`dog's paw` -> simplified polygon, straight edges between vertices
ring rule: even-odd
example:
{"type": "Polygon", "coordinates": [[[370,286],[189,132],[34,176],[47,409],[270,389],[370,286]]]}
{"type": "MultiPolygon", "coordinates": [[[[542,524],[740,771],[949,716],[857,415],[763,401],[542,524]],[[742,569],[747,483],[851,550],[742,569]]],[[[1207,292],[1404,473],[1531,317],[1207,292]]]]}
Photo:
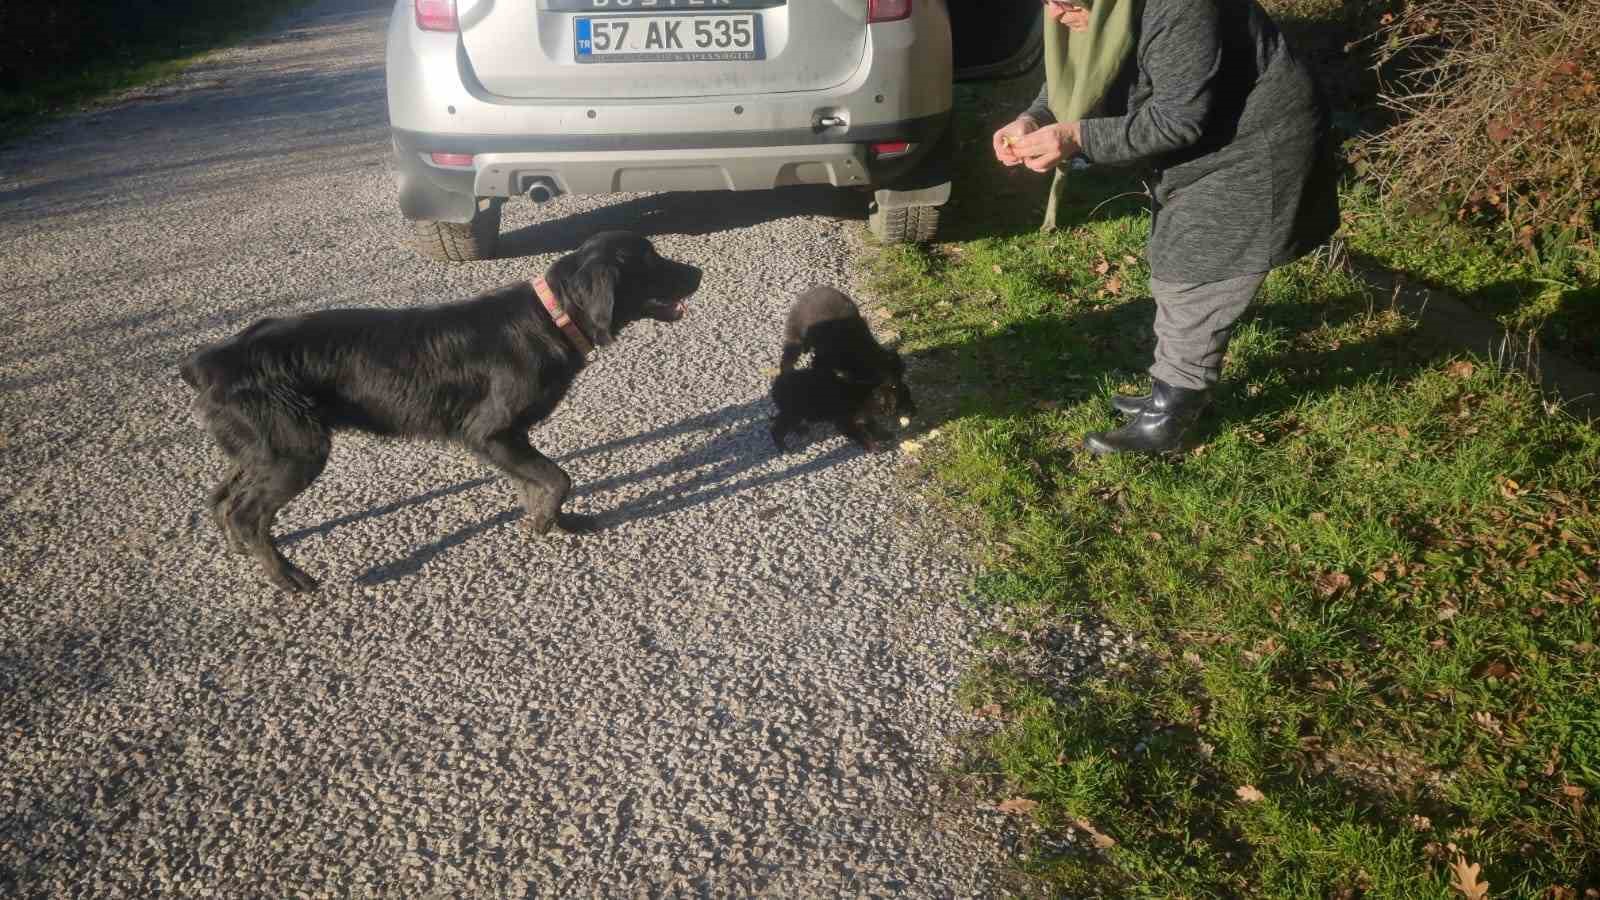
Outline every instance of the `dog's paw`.
{"type": "Polygon", "coordinates": [[[302,570],[286,562],[281,570],[269,572],[269,577],[276,587],[291,593],[302,593],[316,591],[320,585],[318,580],[302,570]]]}

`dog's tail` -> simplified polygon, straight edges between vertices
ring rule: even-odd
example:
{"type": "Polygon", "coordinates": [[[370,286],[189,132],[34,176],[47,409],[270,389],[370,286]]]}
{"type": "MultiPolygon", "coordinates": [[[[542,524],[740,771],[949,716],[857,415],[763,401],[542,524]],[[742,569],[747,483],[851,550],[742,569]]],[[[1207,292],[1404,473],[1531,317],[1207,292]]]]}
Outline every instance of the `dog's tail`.
{"type": "Polygon", "coordinates": [[[203,392],[215,379],[217,373],[214,366],[208,364],[209,347],[198,351],[190,355],[178,368],[178,374],[189,387],[197,391],[203,392]]]}
{"type": "Polygon", "coordinates": [[[240,345],[252,336],[276,322],[274,318],[262,318],[235,336],[220,343],[209,345],[194,352],[179,366],[178,373],[184,382],[197,391],[202,391],[226,379],[229,374],[224,362],[223,348],[240,345]]]}

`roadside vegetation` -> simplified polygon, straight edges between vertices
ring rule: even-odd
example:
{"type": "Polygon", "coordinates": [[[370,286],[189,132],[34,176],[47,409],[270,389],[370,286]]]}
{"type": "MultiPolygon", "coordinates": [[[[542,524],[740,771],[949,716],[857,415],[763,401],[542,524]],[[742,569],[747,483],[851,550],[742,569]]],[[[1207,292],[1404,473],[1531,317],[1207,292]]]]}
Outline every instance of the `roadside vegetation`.
{"type": "Polygon", "coordinates": [[[102,96],[177,74],[209,52],[265,25],[280,14],[304,4],[305,0],[66,0],[50,3],[0,3],[0,140],[22,134],[46,116],[71,109],[102,96]]]}
{"type": "MultiPolygon", "coordinates": [[[[1025,891],[1079,897],[1600,898],[1600,439],[1515,369],[1432,340],[1360,275],[1374,265],[1448,288],[1534,339],[1593,362],[1596,285],[1591,231],[1539,231],[1531,247],[1511,221],[1460,215],[1443,192],[1425,209],[1387,183],[1352,174],[1345,193],[1345,229],[1330,250],[1274,273],[1231,347],[1223,391],[1194,451],[1174,459],[1092,458],[1079,448],[1083,433],[1113,425],[1109,394],[1146,385],[1152,309],[1143,252],[1149,221],[1136,173],[1086,172],[1075,177],[1071,228],[1039,234],[1046,182],[991,162],[987,135],[1027,103],[1037,80],[960,88],[962,168],[944,245],[878,252],[871,267],[926,394],[936,434],[919,443],[937,492],[988,548],[977,599],[1008,614],[965,684],[976,722],[989,723],[965,771],[1023,828],[1029,848],[1019,874],[1025,891]],[[1131,636],[1143,652],[1081,677],[1059,650],[1080,624],[1131,636]]],[[[1392,120],[1374,104],[1376,82],[1346,82],[1342,121],[1370,129],[1392,120]]],[[[1300,29],[1353,14],[1344,5],[1305,3],[1289,18],[1300,29]]]]}

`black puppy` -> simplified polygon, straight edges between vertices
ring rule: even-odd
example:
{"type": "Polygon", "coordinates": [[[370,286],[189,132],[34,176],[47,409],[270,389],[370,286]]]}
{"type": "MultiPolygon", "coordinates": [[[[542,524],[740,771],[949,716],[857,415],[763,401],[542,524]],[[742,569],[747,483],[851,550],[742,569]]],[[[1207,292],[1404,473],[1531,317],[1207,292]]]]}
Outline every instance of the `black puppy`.
{"type": "Polygon", "coordinates": [[[554,411],[594,348],[607,346],[626,324],[644,318],[673,322],[685,313],[683,301],[699,287],[700,269],[662,258],[646,239],[627,232],[606,232],[590,238],[577,251],[557,260],[542,279],[516,283],[462,302],[411,309],[337,309],[257,322],[236,336],[198,351],[179,369],[183,379],[198,392],[191,409],[231,461],[228,473],[210,497],[211,512],[233,550],[255,556],[275,585],[291,591],[315,589],[317,582],[290,562],[274,547],[271,530],[276,512],[321,474],[335,430],[354,429],[382,435],[446,439],[462,444],[515,481],[535,532],[545,535],[553,525],[575,530],[584,523],[559,511],[572,486],[569,475],[529,444],[527,430],[554,411]]]}
{"type": "Polygon", "coordinates": [[[895,405],[901,415],[916,415],[915,404],[904,381],[905,365],[898,353],[881,345],[874,337],[854,302],[846,295],[832,287],[820,286],[803,293],[794,303],[787,319],[779,372],[791,372],[799,358],[808,351],[813,353],[812,367],[816,370],[843,373],[840,380],[866,384],[891,383],[895,394],[895,405]]]}
{"type": "Polygon", "coordinates": [[[893,415],[897,410],[896,387],[892,381],[854,381],[843,371],[813,367],[782,372],[774,379],[771,395],[778,409],[771,431],[773,439],[780,452],[787,452],[786,438],[791,433],[802,429],[807,422],[833,422],[841,432],[872,453],[880,448],[879,439],[884,436],[873,417],[893,415]]]}

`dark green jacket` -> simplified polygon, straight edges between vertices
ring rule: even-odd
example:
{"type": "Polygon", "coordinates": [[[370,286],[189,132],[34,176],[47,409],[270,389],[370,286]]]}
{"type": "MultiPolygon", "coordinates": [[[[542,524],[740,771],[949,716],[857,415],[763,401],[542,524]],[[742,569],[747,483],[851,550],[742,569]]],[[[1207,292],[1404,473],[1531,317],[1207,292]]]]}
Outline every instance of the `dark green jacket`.
{"type": "MultiPolygon", "coordinates": [[[[1296,259],[1325,242],[1338,227],[1336,168],[1329,132],[1329,111],[1309,69],[1295,56],[1272,21],[1254,0],[1146,0],[1136,51],[1101,105],[1106,115],[1082,120],[1084,154],[1091,163],[1116,165],[1142,163],[1157,170],[1150,258],[1153,276],[1168,282],[1204,282],[1263,272],[1296,259]]],[[[1041,99],[1027,112],[1042,123],[1054,121],[1041,99]]]]}

